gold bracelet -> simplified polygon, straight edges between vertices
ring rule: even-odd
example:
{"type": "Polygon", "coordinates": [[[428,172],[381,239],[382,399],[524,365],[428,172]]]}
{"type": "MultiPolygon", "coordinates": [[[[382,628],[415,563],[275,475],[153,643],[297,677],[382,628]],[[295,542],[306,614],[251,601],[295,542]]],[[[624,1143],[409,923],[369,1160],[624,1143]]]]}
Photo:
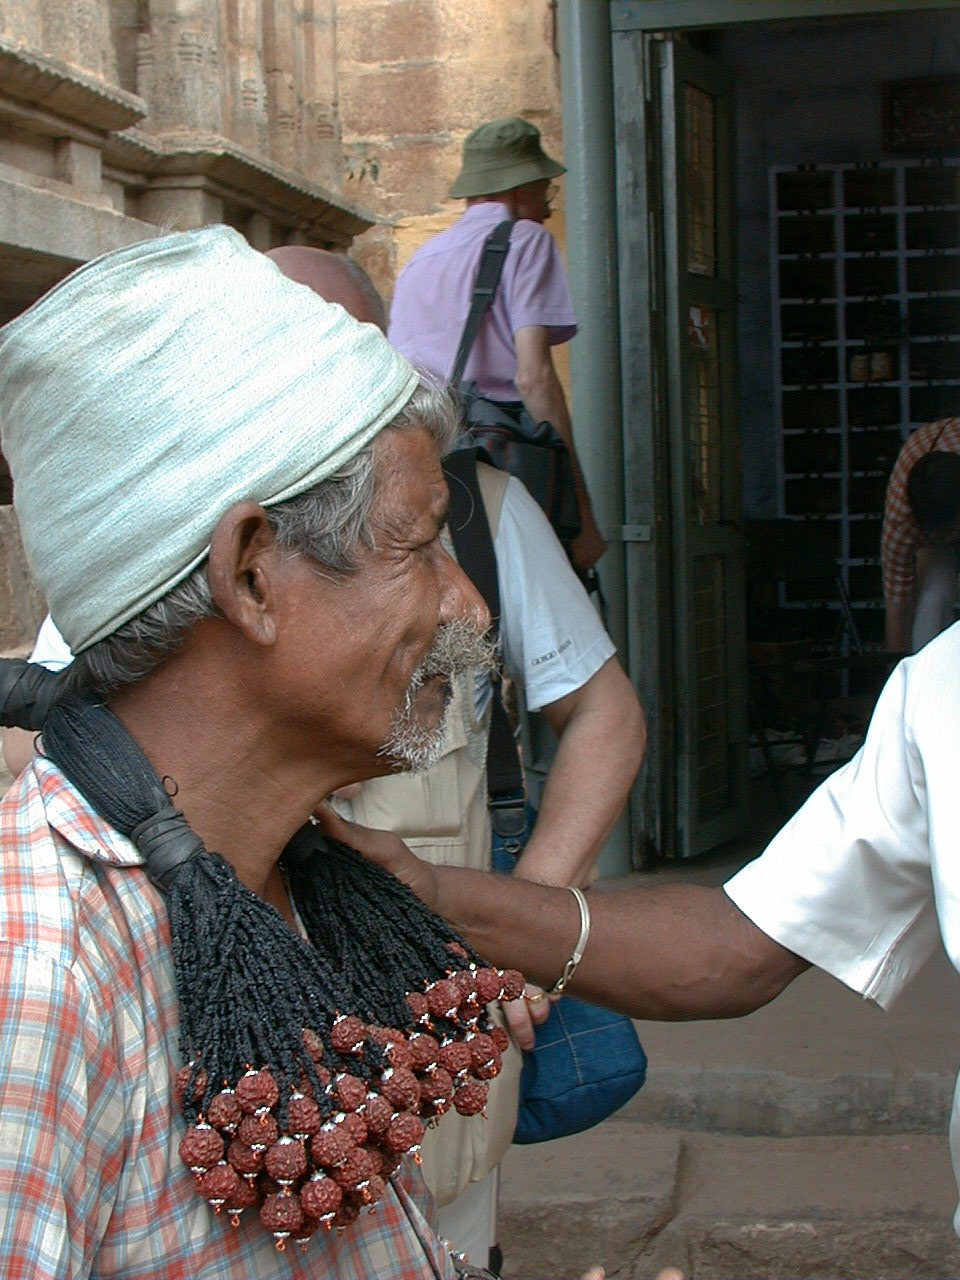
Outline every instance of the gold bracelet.
{"type": "Polygon", "coordinates": [[[547,996],[557,996],[561,994],[572,977],[582,958],[590,933],[591,924],[589,907],[585,895],[579,887],[573,886],[567,886],[568,890],[576,897],[580,914],[580,931],[578,940],[571,956],[554,986],[546,991],[547,996]]]}

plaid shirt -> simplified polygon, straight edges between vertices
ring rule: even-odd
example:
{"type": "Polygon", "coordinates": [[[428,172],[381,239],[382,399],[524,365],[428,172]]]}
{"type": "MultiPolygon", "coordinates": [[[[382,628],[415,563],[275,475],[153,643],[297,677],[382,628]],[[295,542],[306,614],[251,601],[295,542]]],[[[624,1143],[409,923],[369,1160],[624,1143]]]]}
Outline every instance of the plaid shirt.
{"type": "Polygon", "coordinates": [[[929,542],[917,526],[907,498],[906,485],[910,471],[919,458],[934,449],[945,452],[960,453],[960,418],[948,418],[917,428],[902,446],[889,480],[885,501],[881,543],[881,557],[884,597],[887,603],[909,604],[913,600],[917,549],[929,542]]]}
{"type": "Polygon", "coordinates": [[[171,1073],[179,1066],[177,1005],[168,923],[162,898],[147,879],[134,846],[99,819],[53,764],[38,757],[0,803],[0,1271],[6,1280],[96,1276],[171,1280],[339,1278],[343,1280],[451,1280],[453,1266],[426,1219],[428,1197],[415,1164],[397,1174],[374,1214],[364,1213],[343,1235],[320,1233],[303,1252],[291,1243],[283,1255],[249,1210],[236,1230],[201,1201],[177,1151],[183,1123],[171,1103],[171,1073]]]}

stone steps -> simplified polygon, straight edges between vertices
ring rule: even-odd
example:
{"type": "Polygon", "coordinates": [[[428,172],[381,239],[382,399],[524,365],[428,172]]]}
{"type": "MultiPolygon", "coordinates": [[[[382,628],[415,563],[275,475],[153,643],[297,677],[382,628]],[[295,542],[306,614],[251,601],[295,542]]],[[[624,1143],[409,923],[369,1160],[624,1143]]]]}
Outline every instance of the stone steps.
{"type": "Polygon", "coordinates": [[[638,1280],[669,1264],[680,1266],[689,1280],[800,1277],[960,1277],[960,1244],[951,1226],[956,1195],[945,1135],[750,1137],[670,1130],[616,1118],[586,1133],[539,1146],[512,1148],[503,1164],[500,1228],[505,1280],[575,1280],[591,1263],[602,1263],[609,1277],[638,1280]]]}

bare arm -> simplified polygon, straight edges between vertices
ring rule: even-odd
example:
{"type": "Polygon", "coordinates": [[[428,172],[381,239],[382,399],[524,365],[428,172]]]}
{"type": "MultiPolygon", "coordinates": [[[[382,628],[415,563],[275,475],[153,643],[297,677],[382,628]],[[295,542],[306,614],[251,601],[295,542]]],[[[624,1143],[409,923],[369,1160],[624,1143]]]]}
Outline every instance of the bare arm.
{"type": "Polygon", "coordinates": [[[572,425],[562,386],[556,373],[550,349],[548,328],[541,326],[525,326],[514,334],[517,358],[516,385],[525,407],[535,420],[551,422],[568,446],[571,459],[582,527],[581,533],[571,546],[571,553],[578,568],[585,570],[592,567],[604,552],[606,545],[595,522],[591,503],[575,448],[572,425]]]}
{"type": "Polygon", "coordinates": [[[549,772],[535,829],[516,867],[516,875],[551,885],[581,884],[622,811],[641,761],[646,741],[645,719],[632,686],[616,658],[612,657],[579,689],[544,708],[544,714],[560,743],[549,772]]]}
{"type": "MultiPolygon", "coordinates": [[[[808,967],[807,962],[773,941],[738,910],[721,889],[687,884],[618,892],[590,891],[592,926],[585,954],[569,987],[571,993],[639,1018],[674,1020],[743,1015],[767,1003],[808,967]]],[[[548,986],[557,980],[579,936],[579,912],[573,897],[565,891],[510,878],[506,883],[480,873],[435,867],[438,912],[452,921],[481,954],[499,964],[517,967],[529,978],[548,986]]]]}
{"type": "MultiPolygon", "coordinates": [[[[586,951],[569,988],[571,993],[640,1018],[670,1020],[739,1016],[765,1005],[808,967],[807,962],[772,940],[735,907],[722,889],[688,885],[671,885],[648,889],[588,892],[593,923],[586,951]]],[[[321,827],[331,837],[348,843],[404,880],[421,898],[451,922],[481,954],[500,966],[518,967],[528,979],[551,987],[571,955],[579,933],[579,911],[572,895],[567,890],[519,879],[448,867],[434,867],[416,858],[396,835],[345,822],[327,805],[317,812],[321,827]]]]}

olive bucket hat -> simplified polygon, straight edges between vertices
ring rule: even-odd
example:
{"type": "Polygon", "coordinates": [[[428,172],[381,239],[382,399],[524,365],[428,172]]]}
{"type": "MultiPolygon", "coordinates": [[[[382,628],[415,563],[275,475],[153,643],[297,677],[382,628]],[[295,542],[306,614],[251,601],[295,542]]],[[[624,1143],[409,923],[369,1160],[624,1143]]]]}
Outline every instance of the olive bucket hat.
{"type": "Polygon", "coordinates": [[[530,182],[557,177],[567,170],[542,150],[539,131],[535,126],[519,117],[513,116],[482,124],[470,133],[464,141],[461,170],[450,189],[450,197],[471,197],[507,191],[530,182]]]}

